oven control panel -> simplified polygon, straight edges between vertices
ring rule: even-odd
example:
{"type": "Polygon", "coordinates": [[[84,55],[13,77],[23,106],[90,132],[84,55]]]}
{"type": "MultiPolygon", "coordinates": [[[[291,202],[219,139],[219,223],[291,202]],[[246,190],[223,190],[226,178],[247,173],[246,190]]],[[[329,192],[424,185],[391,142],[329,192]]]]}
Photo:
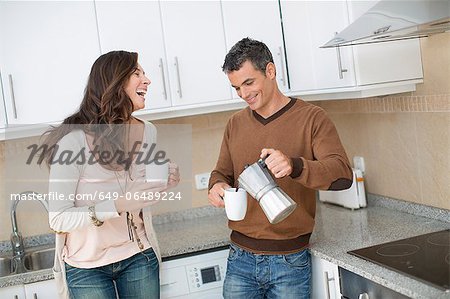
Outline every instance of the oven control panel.
{"type": "Polygon", "coordinates": [[[205,290],[222,286],[225,277],[226,263],[226,259],[218,259],[214,260],[208,261],[207,262],[190,265],[186,267],[190,291],[199,290],[197,291],[205,290]]]}

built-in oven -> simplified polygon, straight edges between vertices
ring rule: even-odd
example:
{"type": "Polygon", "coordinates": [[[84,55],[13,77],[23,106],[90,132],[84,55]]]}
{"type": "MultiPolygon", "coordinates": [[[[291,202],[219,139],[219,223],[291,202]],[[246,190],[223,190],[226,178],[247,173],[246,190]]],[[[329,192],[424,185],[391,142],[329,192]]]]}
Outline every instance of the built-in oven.
{"type": "Polygon", "coordinates": [[[408,299],[409,297],[405,296],[365,278],[343,268],[339,267],[340,286],[341,290],[342,299],[408,299]]]}
{"type": "Polygon", "coordinates": [[[223,282],[225,277],[227,260],[229,250],[228,246],[218,248],[172,257],[163,260],[161,267],[161,299],[175,298],[198,299],[222,299],[223,282]]]}

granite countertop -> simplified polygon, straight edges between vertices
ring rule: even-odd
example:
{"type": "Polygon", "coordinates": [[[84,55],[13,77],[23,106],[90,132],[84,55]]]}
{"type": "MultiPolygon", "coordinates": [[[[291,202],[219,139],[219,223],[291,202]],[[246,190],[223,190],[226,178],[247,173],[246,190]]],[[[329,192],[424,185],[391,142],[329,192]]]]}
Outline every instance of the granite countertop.
{"type": "MultiPolygon", "coordinates": [[[[427,299],[437,299],[450,298],[450,294],[421,282],[346,253],[347,251],[409,237],[450,228],[450,223],[407,213],[380,206],[374,206],[354,211],[328,204],[318,203],[317,208],[315,231],[312,236],[310,250],[315,255],[362,276],[412,298],[427,299]]],[[[154,226],[157,233],[163,257],[178,255],[228,245],[230,231],[227,227],[227,221],[223,210],[210,207],[204,207],[184,212],[180,212],[154,217],[154,226]]],[[[50,269],[1,278],[0,287],[38,281],[53,278],[50,269]]],[[[444,210],[442,219],[449,219],[450,211],[444,210]]]]}
{"type": "Polygon", "coordinates": [[[450,298],[450,294],[419,281],[351,255],[347,251],[437,231],[450,228],[450,223],[388,209],[384,207],[370,207],[353,211],[329,204],[317,204],[317,210],[315,230],[312,236],[310,249],[311,253],[357,274],[412,298],[425,299],[437,299],[450,298]]]}

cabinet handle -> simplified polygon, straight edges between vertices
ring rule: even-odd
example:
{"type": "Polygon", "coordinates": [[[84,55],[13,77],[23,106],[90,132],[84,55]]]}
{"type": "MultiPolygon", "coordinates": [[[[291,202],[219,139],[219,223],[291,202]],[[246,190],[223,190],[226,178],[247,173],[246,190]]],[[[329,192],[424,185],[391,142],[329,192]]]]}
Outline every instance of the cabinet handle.
{"type": "Polygon", "coordinates": [[[163,91],[164,99],[167,100],[167,95],[166,84],[165,79],[164,66],[162,58],[160,58],[159,62],[159,66],[161,70],[161,73],[163,85],[163,91]]]}
{"type": "Polygon", "coordinates": [[[328,273],[326,270],[324,273],[324,279],[325,287],[326,291],[327,299],[330,299],[331,297],[330,291],[329,284],[330,281],[334,281],[334,277],[329,278],[328,273]]]}
{"type": "Polygon", "coordinates": [[[17,119],[17,111],[15,97],[14,90],[13,79],[11,74],[9,74],[9,81],[11,96],[13,107],[13,114],[15,119],[17,119]]]}
{"type": "Polygon", "coordinates": [[[33,294],[33,299],[38,299],[38,297],[36,293],[33,294]]]}
{"type": "Polygon", "coordinates": [[[286,80],[285,67],[283,53],[281,45],[279,48],[279,54],[278,54],[280,57],[281,75],[282,75],[281,81],[283,82],[283,86],[286,86],[286,80]]]}
{"type": "Polygon", "coordinates": [[[178,59],[175,55],[175,62],[174,64],[176,68],[177,77],[178,85],[178,91],[177,91],[179,95],[180,98],[182,98],[182,92],[180,76],[179,67],[178,59]]]}
{"type": "MultiPolygon", "coordinates": [[[[340,46],[337,46],[336,49],[337,56],[338,68],[339,78],[342,79],[343,79],[343,73],[348,71],[347,69],[343,69],[342,66],[341,54],[340,50],[340,46]]],[[[335,32],[336,36],[338,33],[339,32],[335,32]]]]}
{"type": "Polygon", "coordinates": [[[358,299],[370,299],[369,295],[366,293],[363,293],[359,294],[359,295],[358,299]]]}
{"type": "Polygon", "coordinates": [[[14,295],[14,299],[19,299],[18,296],[19,295],[14,295]]]}

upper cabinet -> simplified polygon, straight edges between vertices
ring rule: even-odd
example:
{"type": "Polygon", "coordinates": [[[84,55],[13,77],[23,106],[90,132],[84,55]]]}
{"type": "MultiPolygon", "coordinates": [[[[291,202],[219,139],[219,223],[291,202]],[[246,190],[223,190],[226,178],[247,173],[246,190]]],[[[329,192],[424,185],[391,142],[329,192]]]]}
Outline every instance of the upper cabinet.
{"type": "MultiPolygon", "coordinates": [[[[365,85],[417,79],[423,78],[423,74],[419,39],[409,39],[400,41],[379,43],[377,44],[353,46],[357,84],[362,86],[365,85]]],[[[375,5],[378,1],[374,0],[361,1],[351,0],[347,0],[348,5],[350,21],[353,22],[369,9],[375,5]]]]}
{"type": "MultiPolygon", "coordinates": [[[[277,72],[277,79],[278,87],[283,91],[288,91],[288,87],[283,40],[280,18],[279,6],[277,0],[271,0],[255,2],[256,1],[240,1],[224,0],[222,5],[226,43],[228,52],[234,44],[243,38],[248,37],[264,42],[269,48],[272,53],[277,72]]],[[[237,97],[236,93],[233,97],[237,97]]]]}
{"type": "Polygon", "coordinates": [[[115,50],[123,50],[135,52],[139,53],[138,60],[151,82],[146,97],[146,109],[151,109],[162,108],[171,106],[171,100],[170,87],[168,77],[168,67],[165,53],[164,40],[161,20],[159,3],[156,1],[135,2],[121,1],[95,1],[97,16],[100,44],[102,54],[115,50]]]}
{"type": "Polygon", "coordinates": [[[60,121],[75,111],[81,102],[84,90],[91,65],[100,53],[98,39],[94,5],[93,1],[52,1],[44,2],[0,1],[0,36],[2,42],[0,46],[0,62],[4,95],[9,124],[30,124],[60,121]]]}
{"type": "Polygon", "coordinates": [[[368,45],[351,46],[332,48],[319,48],[374,5],[376,1],[296,1],[280,0],[282,15],[291,93],[313,99],[359,98],[368,96],[381,95],[415,90],[415,83],[419,83],[423,79],[419,40],[414,40],[390,42],[368,45]]]}
{"type": "Polygon", "coordinates": [[[291,91],[305,91],[344,87],[355,85],[355,77],[353,68],[352,49],[323,49],[319,47],[328,41],[337,32],[345,28],[348,24],[347,6],[345,1],[288,1],[283,0],[280,2],[283,21],[285,42],[286,42],[287,60],[289,72],[290,87],[291,91]]]}
{"type": "Polygon", "coordinates": [[[227,51],[238,41],[247,36],[265,42],[271,50],[277,70],[278,86],[285,94],[310,99],[360,98],[415,90],[415,85],[423,79],[419,40],[412,40],[333,48],[319,48],[375,4],[375,0],[300,1],[279,0],[256,1],[196,1],[157,1],[0,1],[0,74],[3,99],[0,103],[0,126],[57,122],[76,111],[81,102],[91,66],[99,55],[114,50],[138,51],[140,63],[151,81],[147,96],[146,110],[136,112],[142,117],[150,119],[182,116],[241,108],[245,105],[232,90],[227,77],[221,70],[227,51]]]}
{"type": "Polygon", "coordinates": [[[229,81],[220,70],[226,53],[226,49],[221,10],[221,3],[217,1],[201,1],[193,3],[189,1],[160,1],[161,11],[166,49],[166,53],[173,105],[189,105],[231,99],[231,91],[229,81]]]}

